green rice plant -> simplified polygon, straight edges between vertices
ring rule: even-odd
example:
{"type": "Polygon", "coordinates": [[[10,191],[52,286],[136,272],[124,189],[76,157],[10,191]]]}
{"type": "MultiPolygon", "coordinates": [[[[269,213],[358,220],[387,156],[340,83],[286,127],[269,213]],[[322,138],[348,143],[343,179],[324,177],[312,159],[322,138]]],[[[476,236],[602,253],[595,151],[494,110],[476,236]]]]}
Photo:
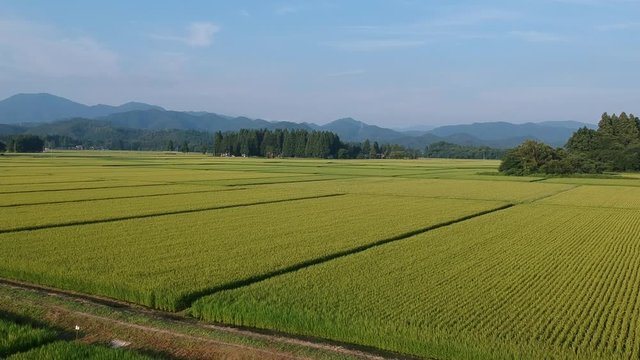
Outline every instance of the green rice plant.
{"type": "Polygon", "coordinates": [[[111,188],[70,190],[66,191],[42,192],[7,194],[0,195],[0,207],[14,207],[22,205],[37,205],[54,203],[77,202],[96,200],[121,199],[141,197],[159,196],[167,194],[186,194],[198,192],[214,191],[224,188],[220,186],[204,185],[182,184],[159,184],[151,186],[138,186],[111,188]]]}
{"type": "Polygon", "coordinates": [[[612,178],[604,177],[600,178],[596,177],[556,177],[548,179],[543,182],[547,183],[566,184],[587,185],[610,186],[640,186],[640,180],[634,175],[626,175],[628,176],[617,178],[612,178]]]}
{"type": "MultiPolygon", "coordinates": [[[[552,195],[572,188],[574,185],[534,183],[507,181],[489,181],[442,179],[414,179],[370,177],[362,179],[359,178],[321,182],[313,182],[297,184],[286,184],[289,189],[301,188],[332,189],[341,193],[384,195],[403,197],[420,197],[431,198],[484,200],[514,202],[525,202],[552,195]]],[[[277,183],[268,188],[278,188],[277,183]]]]}
{"type": "Polygon", "coordinates": [[[96,360],[143,360],[152,359],[151,357],[133,352],[125,349],[115,349],[97,345],[90,345],[74,342],[57,341],[31,350],[26,352],[15,354],[9,357],[8,360],[38,360],[42,359],[55,360],[77,359],[96,360]]]}
{"type": "MultiPolygon", "coordinates": [[[[504,202],[361,195],[345,195],[173,215],[0,234],[0,276],[120,299],[166,310],[176,310],[186,307],[197,296],[270,276],[386,240],[403,236],[428,227],[503,206],[504,202]]],[[[229,196],[241,196],[232,191],[229,196]]]]}
{"type": "Polygon", "coordinates": [[[102,181],[100,180],[88,180],[90,181],[78,182],[49,183],[39,184],[23,184],[3,185],[0,189],[0,195],[11,194],[46,192],[66,191],[80,189],[95,189],[116,188],[140,186],[157,185],[153,183],[148,182],[125,180],[102,181]]]}
{"type": "Polygon", "coordinates": [[[640,209],[640,187],[614,186],[581,186],[541,200],[540,203],[567,206],[586,206],[602,208],[606,207],[617,208],[640,209]]]}
{"type": "Polygon", "coordinates": [[[270,329],[360,344],[413,355],[442,359],[474,358],[535,359],[601,359],[605,358],[634,359],[640,356],[640,215],[637,210],[536,205],[517,206],[430,231],[420,235],[286,274],[241,288],[219,292],[197,300],[190,310],[191,314],[204,320],[270,329]]]}
{"type": "Polygon", "coordinates": [[[261,189],[239,189],[230,188],[202,191],[180,194],[164,194],[160,196],[149,196],[133,198],[96,200],[69,203],[69,202],[11,207],[0,207],[0,216],[3,220],[0,224],[0,233],[21,230],[42,228],[66,225],[74,225],[105,221],[112,221],[116,219],[125,219],[177,213],[184,213],[226,207],[313,197],[332,195],[337,194],[328,190],[316,190],[311,188],[288,189],[284,187],[265,192],[261,189]]]}
{"type": "Polygon", "coordinates": [[[0,318],[0,358],[3,358],[13,353],[24,351],[39,345],[53,340],[56,336],[55,331],[47,329],[37,328],[28,325],[18,324],[12,321],[6,319],[0,318]]]}

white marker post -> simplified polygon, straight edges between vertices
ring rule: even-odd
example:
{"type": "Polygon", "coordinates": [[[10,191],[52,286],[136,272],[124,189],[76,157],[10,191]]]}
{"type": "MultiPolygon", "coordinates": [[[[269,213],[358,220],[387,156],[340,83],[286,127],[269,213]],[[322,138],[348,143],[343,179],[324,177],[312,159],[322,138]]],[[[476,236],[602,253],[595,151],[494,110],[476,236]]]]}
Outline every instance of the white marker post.
{"type": "Polygon", "coordinates": [[[76,336],[76,340],[78,340],[80,328],[78,325],[75,325],[76,336]]]}

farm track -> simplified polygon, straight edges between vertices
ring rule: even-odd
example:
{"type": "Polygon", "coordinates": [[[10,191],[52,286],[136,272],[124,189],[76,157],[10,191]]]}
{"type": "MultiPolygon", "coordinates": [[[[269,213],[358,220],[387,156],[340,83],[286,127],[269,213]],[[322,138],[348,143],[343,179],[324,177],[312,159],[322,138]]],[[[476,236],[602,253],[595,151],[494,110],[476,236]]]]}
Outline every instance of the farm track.
{"type": "MultiPolygon", "coordinates": [[[[159,311],[133,304],[101,297],[89,295],[32,284],[9,280],[0,278],[0,286],[33,292],[45,297],[57,298],[95,308],[106,308],[112,312],[116,312],[122,315],[135,315],[161,321],[170,325],[234,335],[242,338],[246,338],[278,344],[313,349],[328,353],[333,353],[361,359],[378,360],[390,359],[407,360],[414,360],[418,358],[353,344],[343,343],[309,337],[298,337],[279,332],[220,324],[205,323],[193,318],[178,314],[159,311]]],[[[274,349],[262,348],[201,336],[193,335],[170,329],[156,326],[142,325],[84,311],[75,310],[60,305],[31,301],[37,305],[57,312],[67,319],[70,315],[79,318],[86,318],[109,327],[117,326],[176,339],[183,339],[195,342],[200,345],[207,344],[212,347],[225,347],[234,348],[243,353],[258,354],[257,358],[282,359],[312,359],[311,357],[299,356],[274,349]]]]}
{"type": "Polygon", "coordinates": [[[180,192],[155,194],[135,195],[119,196],[109,197],[93,198],[70,200],[51,201],[45,202],[23,203],[16,204],[0,205],[0,208],[18,207],[23,206],[45,205],[54,204],[71,203],[88,202],[104,200],[111,200],[130,199],[139,198],[158,197],[174,195],[181,195],[201,193],[221,192],[226,191],[232,191],[245,190],[245,188],[236,187],[238,188],[223,189],[219,189],[203,190],[180,192]]]}
{"type": "Polygon", "coordinates": [[[312,196],[293,198],[247,203],[228,205],[217,206],[204,208],[180,210],[157,213],[117,217],[96,220],[78,221],[63,223],[15,228],[6,230],[0,230],[0,234],[7,233],[12,233],[36,230],[54,228],[93,224],[114,222],[118,221],[138,219],[183,214],[193,213],[244,207],[287,202],[308,200],[341,196],[347,195],[344,193],[334,193],[336,194],[331,194],[312,196]]]}

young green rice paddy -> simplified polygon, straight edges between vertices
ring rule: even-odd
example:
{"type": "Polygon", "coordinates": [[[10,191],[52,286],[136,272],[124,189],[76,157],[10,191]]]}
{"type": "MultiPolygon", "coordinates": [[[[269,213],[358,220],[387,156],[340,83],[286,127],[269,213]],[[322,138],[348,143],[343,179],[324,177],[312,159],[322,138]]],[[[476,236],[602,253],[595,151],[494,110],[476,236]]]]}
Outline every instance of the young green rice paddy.
{"type": "Polygon", "coordinates": [[[604,178],[513,178],[498,175],[496,161],[446,160],[332,160],[227,158],[167,153],[95,152],[0,156],[0,274],[2,278],[112,298],[167,311],[181,311],[203,320],[262,328],[368,346],[415,356],[442,359],[475,358],[635,358],[640,357],[640,199],[640,179],[633,175],[604,178]]]}

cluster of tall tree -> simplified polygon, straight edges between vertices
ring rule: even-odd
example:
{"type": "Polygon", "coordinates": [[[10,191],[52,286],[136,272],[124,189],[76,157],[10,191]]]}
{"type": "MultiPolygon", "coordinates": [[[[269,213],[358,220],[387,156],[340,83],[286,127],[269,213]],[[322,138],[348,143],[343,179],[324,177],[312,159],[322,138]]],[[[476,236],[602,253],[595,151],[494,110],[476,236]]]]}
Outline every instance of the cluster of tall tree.
{"type": "Polygon", "coordinates": [[[343,143],[337,135],[331,132],[323,131],[292,130],[282,129],[270,130],[264,129],[242,129],[236,132],[215,132],[213,142],[214,155],[240,156],[279,157],[337,158],[345,159],[364,158],[405,158],[417,157],[419,153],[399,145],[371,143],[368,139],[361,143],[343,143]]]}
{"type": "Polygon", "coordinates": [[[624,111],[618,115],[614,114],[613,115],[603,114],[596,130],[584,128],[578,130],[568,141],[566,147],[569,152],[581,154],[587,158],[602,164],[607,171],[635,171],[640,170],[640,119],[632,114],[627,115],[624,111]]]}
{"type": "Polygon", "coordinates": [[[44,139],[38,136],[32,135],[16,135],[8,138],[8,145],[3,142],[0,142],[0,152],[9,151],[7,152],[24,153],[29,153],[44,152],[44,139]]]}
{"type": "Polygon", "coordinates": [[[319,158],[336,157],[341,144],[337,135],[330,132],[320,131],[309,132],[304,130],[265,130],[241,129],[240,131],[223,133],[219,131],[214,134],[214,154],[219,155],[275,157],[279,156],[292,157],[310,157],[319,158]]]}
{"type": "Polygon", "coordinates": [[[501,172],[512,175],[524,175],[544,173],[549,174],[600,173],[607,171],[640,171],[640,119],[631,114],[621,113],[620,115],[603,113],[597,129],[582,128],[576,131],[568,141],[565,148],[554,149],[547,145],[533,141],[527,141],[507,153],[503,159],[500,168],[501,172]]]}
{"type": "Polygon", "coordinates": [[[499,149],[486,146],[475,146],[454,144],[441,141],[443,142],[437,142],[427,146],[424,151],[424,156],[430,158],[470,159],[501,159],[507,151],[506,149],[499,149]]]}

